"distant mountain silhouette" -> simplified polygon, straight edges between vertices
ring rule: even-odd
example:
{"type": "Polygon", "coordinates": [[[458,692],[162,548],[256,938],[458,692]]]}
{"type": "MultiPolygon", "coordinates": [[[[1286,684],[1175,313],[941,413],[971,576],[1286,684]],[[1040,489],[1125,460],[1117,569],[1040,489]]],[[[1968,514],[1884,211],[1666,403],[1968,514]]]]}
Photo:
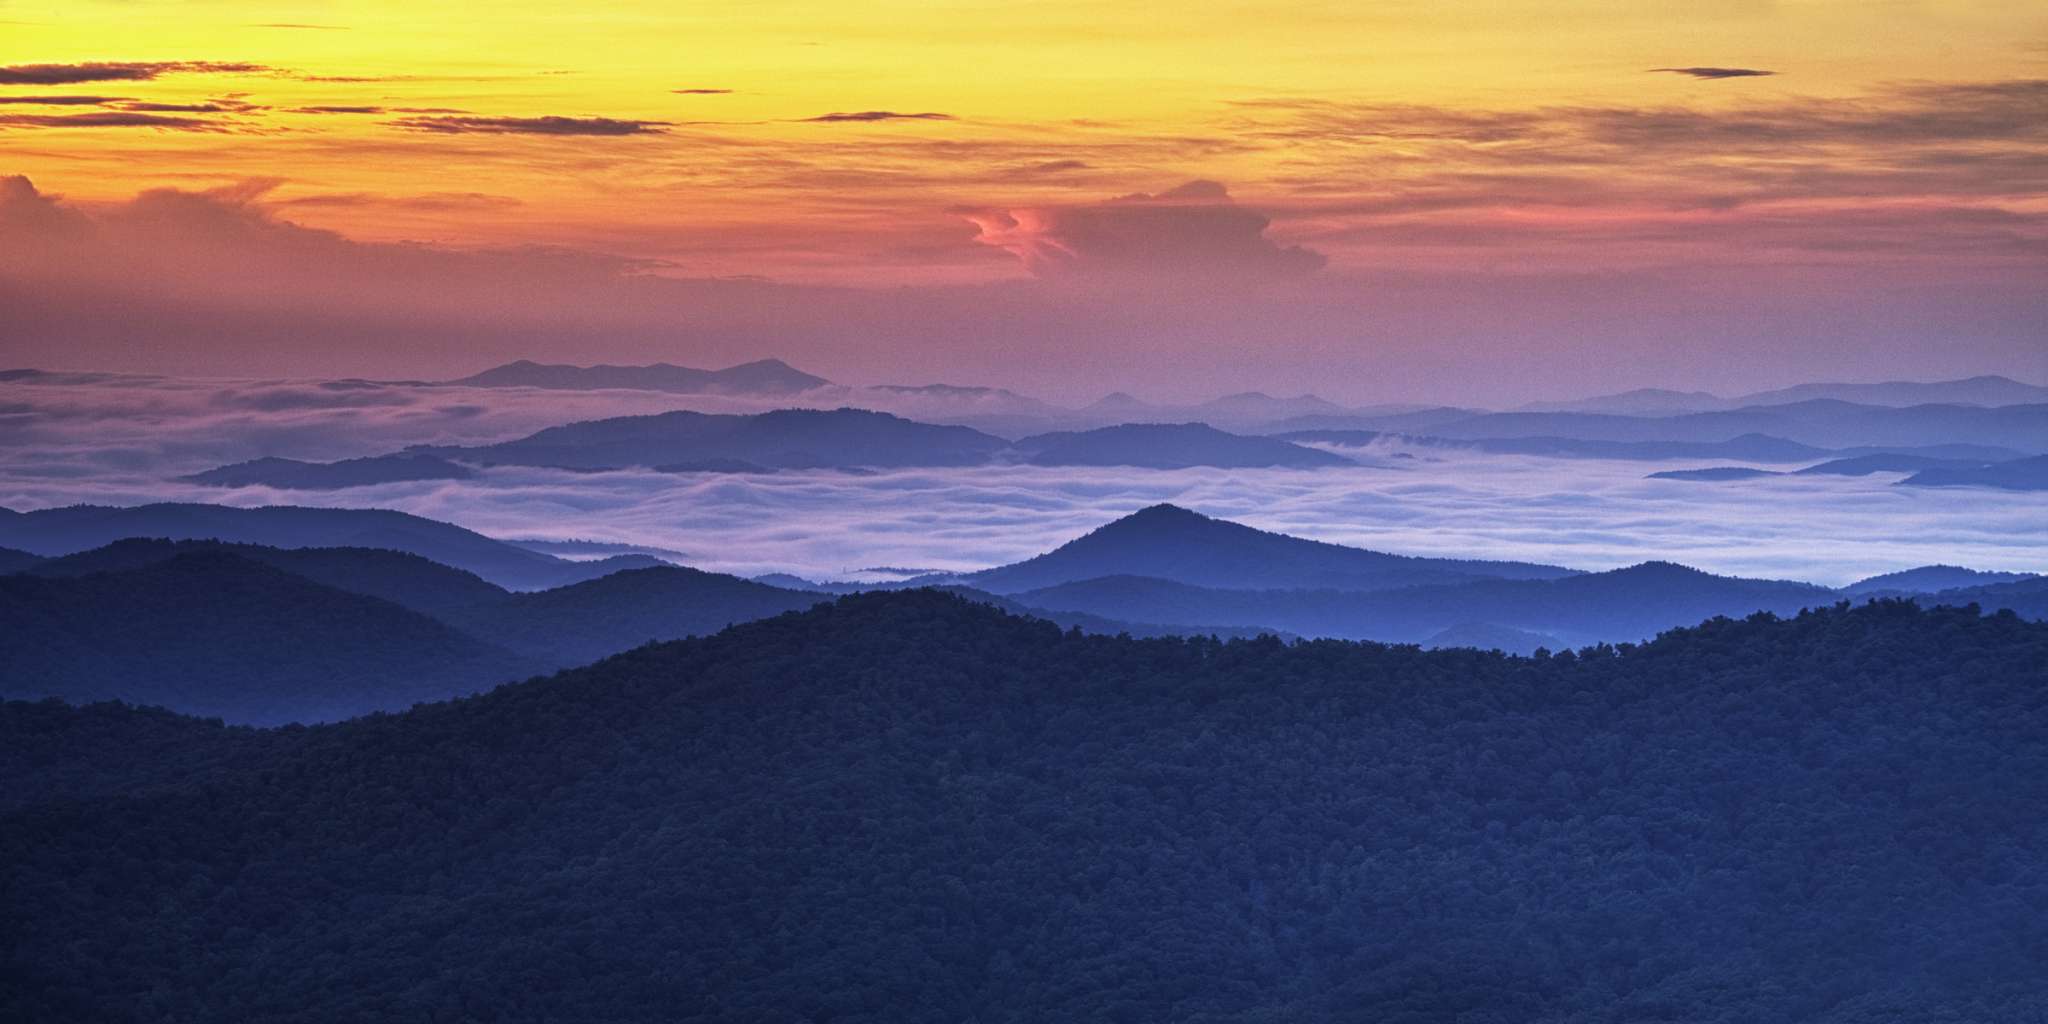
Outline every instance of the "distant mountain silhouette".
{"type": "Polygon", "coordinates": [[[192,714],[260,724],[335,719],[483,690],[547,667],[466,635],[444,623],[390,602],[343,591],[224,551],[184,553],[140,568],[72,576],[12,575],[0,579],[0,693],[13,698],[62,697],[73,702],[110,699],[162,705],[192,714]]]}
{"type": "Polygon", "coordinates": [[[1866,578],[1842,588],[1842,593],[1855,597],[1887,593],[1932,593],[1940,591],[2033,579],[2034,574],[1977,570],[1947,565],[1930,565],[1866,578]]]}
{"type": "Polygon", "coordinates": [[[1255,622],[1305,635],[1411,643],[1428,642],[1440,632],[1466,623],[1481,622],[1553,636],[1568,644],[1641,640],[1667,629],[1721,615],[1740,617],[1759,611],[1788,613],[1837,601],[1834,591],[1809,584],[1721,577],[1662,561],[1622,569],[1550,579],[1490,579],[1366,592],[1315,589],[1229,590],[1128,575],[1072,582],[1010,595],[1023,604],[1051,609],[1092,612],[1150,621],[1255,622]]]}
{"type": "Polygon", "coordinates": [[[1710,467],[1698,469],[1661,471],[1648,474],[1646,479],[1660,479],[1711,482],[1744,480],[1762,477],[1788,475],[1780,472],[1746,467],[1710,467]]]}
{"type": "Polygon", "coordinates": [[[788,396],[827,385],[831,382],[795,369],[779,360],[766,359],[718,370],[703,370],[664,363],[636,366],[542,364],[526,360],[506,364],[448,384],[477,387],[524,387],[550,389],[633,389],[695,394],[702,393],[771,396],[788,396]]]}
{"type": "Polygon", "coordinates": [[[559,667],[587,663],[649,642],[716,633],[730,625],[809,607],[831,595],[779,588],[727,575],[676,566],[659,566],[625,571],[550,590],[507,595],[506,599],[450,618],[453,623],[486,640],[559,667]]]}
{"type": "Polygon", "coordinates": [[[2048,454],[1969,467],[1936,467],[1924,469],[1901,481],[1901,485],[1919,487],[1978,487],[2020,491],[2048,490],[2048,454]]]}
{"type": "Polygon", "coordinates": [[[1986,613],[2009,610],[2025,618],[2048,622],[2048,577],[2037,576],[2013,581],[1950,589],[1915,596],[1914,601],[1925,607],[1947,606],[1958,607],[1974,604],[1986,613]]]}
{"type": "Polygon", "coordinates": [[[1988,375],[1955,380],[1934,382],[1897,381],[1871,384],[1833,383],[1812,383],[1745,395],[1731,401],[1734,406],[1760,406],[1795,403],[1816,399],[1826,399],[1864,404],[1900,407],[1931,404],[1972,405],[1988,407],[2048,403],[2048,387],[2026,384],[2003,376],[1988,375]]]}
{"type": "Polygon", "coordinates": [[[723,415],[682,411],[579,422],[546,429],[521,439],[477,447],[428,447],[415,450],[481,463],[592,469],[669,466],[709,460],[733,460],[769,468],[952,466],[980,464],[1008,445],[1004,440],[969,428],[921,423],[884,413],[844,408],[830,411],[790,409],[752,415],[723,415]]]}
{"type": "Polygon", "coordinates": [[[1460,441],[1491,441],[1557,438],[1597,442],[1714,444],[1753,434],[1825,449],[1895,449],[1951,445],[1975,445],[2024,453],[2048,451],[2048,403],[1987,407],[1932,404],[1897,407],[1858,404],[1830,399],[1812,400],[1661,417],[1569,412],[1519,412],[1437,417],[1439,413],[1376,417],[1348,417],[1336,422],[1306,422],[1286,425],[1291,429],[1350,429],[1430,435],[1460,441]]]}
{"type": "Polygon", "coordinates": [[[456,619],[507,600],[511,592],[472,573],[402,551],[353,547],[287,548],[210,540],[173,541],[154,538],[134,538],[117,541],[104,547],[45,560],[25,570],[34,576],[74,577],[103,572],[128,572],[188,554],[220,554],[254,562],[350,593],[382,599],[453,624],[456,619]]]}
{"type": "Polygon", "coordinates": [[[272,457],[243,462],[177,478],[181,481],[219,487],[265,486],[285,489],[330,490],[396,482],[469,479],[475,476],[475,470],[436,457],[416,454],[397,454],[320,463],[272,457]]]}
{"type": "Polygon", "coordinates": [[[1831,460],[1795,471],[1799,475],[1831,475],[1862,476],[1874,473],[1913,473],[1925,469],[1974,465],[1971,461],[1912,454],[1884,453],[1831,460]]]}
{"type": "Polygon", "coordinates": [[[1462,648],[1499,651],[1504,653],[1524,656],[1531,655],[1541,649],[1557,649],[1562,646],[1557,639],[1548,635],[1486,623],[1461,623],[1442,630],[1425,640],[1422,645],[1431,649],[1462,648]]]}
{"type": "Polygon", "coordinates": [[[1269,467],[1312,468],[1357,464],[1349,459],[1277,439],[1231,434],[1202,423],[1175,424],[1126,424],[1086,431],[1043,434],[1022,439],[1014,446],[1035,466],[1104,466],[1121,465],[1163,469],[1173,469],[1203,466],[1226,468],[1269,467]]]}
{"type": "Polygon", "coordinates": [[[514,589],[536,589],[567,584],[625,569],[661,564],[657,559],[635,555],[592,561],[570,561],[498,541],[453,525],[388,509],[332,509],[290,506],[243,508],[202,504],[166,503],[128,507],[72,506],[21,513],[0,509],[0,544],[47,556],[63,555],[97,548],[125,538],[214,539],[279,547],[367,547],[409,552],[514,589]]]}
{"type": "Polygon", "coordinates": [[[1930,404],[1974,405],[1987,407],[2048,402],[2048,387],[2027,384],[2000,376],[1981,376],[1964,379],[1932,382],[1838,383],[1810,383],[1727,398],[1704,392],[1647,388],[1577,400],[1536,402],[1519,407],[1519,412],[1582,412],[1634,416],[1666,416],[1795,403],[1818,399],[1897,407],[1930,404]]]}
{"type": "MultiPolygon", "coordinates": [[[[1368,590],[1483,577],[1552,578],[1574,574],[1573,570],[1525,563],[1408,557],[1296,538],[1209,517],[1169,504],[1159,504],[1125,516],[1047,553],[1015,564],[963,575],[959,582],[1006,595],[1047,586],[1113,575],[1147,576],[1210,587],[1248,589],[1316,587],[1368,590]]],[[[1153,622],[1204,622],[1289,627],[1284,623],[1242,618],[1121,614],[1091,607],[1099,615],[1153,622]]]]}
{"type": "Polygon", "coordinates": [[[25,570],[44,560],[42,556],[10,548],[0,548],[0,575],[25,570]]]}
{"type": "Polygon", "coordinates": [[[1532,402],[1516,408],[1517,412],[1584,412],[1630,416],[1665,416],[1725,409],[1733,404],[1727,399],[1703,391],[1682,391],[1658,388],[1642,388],[1623,392],[1574,400],[1532,402]]]}
{"type": "Polygon", "coordinates": [[[1309,430],[1272,435],[1279,439],[1346,446],[1364,446],[1384,441],[1419,446],[1472,450],[1495,454],[1530,455],[1598,459],[1651,461],[1718,458],[1771,463],[1805,462],[1831,454],[1829,450],[1760,434],[1749,434],[1714,442],[1634,442],[1592,441],[1561,437],[1539,437],[1471,440],[1455,440],[1426,435],[1393,434],[1373,431],[1309,430]]]}

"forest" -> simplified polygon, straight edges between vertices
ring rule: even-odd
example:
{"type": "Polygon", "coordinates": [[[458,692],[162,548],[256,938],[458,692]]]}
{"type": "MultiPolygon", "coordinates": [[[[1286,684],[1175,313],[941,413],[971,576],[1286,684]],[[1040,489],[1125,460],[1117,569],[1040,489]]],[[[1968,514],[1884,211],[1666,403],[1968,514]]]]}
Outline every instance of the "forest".
{"type": "Polygon", "coordinates": [[[327,726],[254,729],[119,704],[0,704],[0,1020],[321,1021],[1463,1021],[2028,1021],[2048,1019],[2048,820],[2048,624],[1892,600],[1706,622],[1648,642],[1515,656],[1367,643],[1089,635],[931,590],[864,594],[456,700],[327,726]]]}

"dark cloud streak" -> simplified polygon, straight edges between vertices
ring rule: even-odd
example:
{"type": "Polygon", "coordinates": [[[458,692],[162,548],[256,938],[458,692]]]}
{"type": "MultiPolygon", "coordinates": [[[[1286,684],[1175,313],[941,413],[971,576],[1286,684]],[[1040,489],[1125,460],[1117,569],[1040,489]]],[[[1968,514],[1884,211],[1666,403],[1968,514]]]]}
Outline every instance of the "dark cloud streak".
{"type": "Polygon", "coordinates": [[[388,122],[391,126],[411,131],[441,134],[516,134],[554,136],[627,136],[665,133],[671,122],[628,120],[599,117],[573,117],[549,115],[530,117],[435,116],[408,117],[388,122]]]}
{"type": "Polygon", "coordinates": [[[0,66],[0,85],[58,85],[102,81],[148,81],[171,73],[208,74],[262,74],[277,71],[266,65],[243,62],[172,61],[168,62],[91,62],[68,64],[27,64],[0,66]]]}
{"type": "Polygon", "coordinates": [[[1649,73],[1669,73],[1683,75],[1699,79],[1716,80],[1749,77],[1761,77],[1776,76],[1776,71],[1743,68],[1696,66],[1694,67],[1665,67],[1649,69],[1649,73]]]}
{"type": "Polygon", "coordinates": [[[799,120],[805,123],[855,123],[900,120],[956,121],[953,115],[935,112],[899,112],[883,110],[870,110],[854,112],[835,112],[799,120]]]}

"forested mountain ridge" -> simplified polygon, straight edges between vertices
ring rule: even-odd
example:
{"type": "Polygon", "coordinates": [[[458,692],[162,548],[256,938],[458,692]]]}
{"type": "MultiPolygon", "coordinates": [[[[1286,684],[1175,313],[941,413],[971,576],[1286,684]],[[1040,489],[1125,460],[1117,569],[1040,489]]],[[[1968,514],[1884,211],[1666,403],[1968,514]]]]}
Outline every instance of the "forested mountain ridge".
{"type": "Polygon", "coordinates": [[[2039,965],[2047,940],[2043,756],[2048,756],[2048,625],[1894,602],[1705,624],[1646,643],[1535,660],[1336,642],[1137,640],[1079,635],[930,592],[864,595],[447,704],[322,728],[253,734],[115,707],[0,706],[1,768],[60,774],[66,792],[0,814],[0,906],[37,940],[7,946],[0,1015],[20,1019],[341,1019],[427,1016],[454,1006],[474,1019],[651,1021],[1274,1020],[1478,1021],[2015,1020],[2048,1004],[2039,965]],[[164,774],[139,781],[132,763],[95,780],[93,759],[114,748],[150,752],[164,774]]]}
{"type": "Polygon", "coordinates": [[[551,666],[485,642],[441,621],[378,598],[343,591],[225,551],[201,549],[121,572],[93,572],[75,576],[0,575],[0,694],[15,697],[59,696],[77,702],[116,698],[246,722],[275,723],[339,718],[487,689],[551,666]]]}

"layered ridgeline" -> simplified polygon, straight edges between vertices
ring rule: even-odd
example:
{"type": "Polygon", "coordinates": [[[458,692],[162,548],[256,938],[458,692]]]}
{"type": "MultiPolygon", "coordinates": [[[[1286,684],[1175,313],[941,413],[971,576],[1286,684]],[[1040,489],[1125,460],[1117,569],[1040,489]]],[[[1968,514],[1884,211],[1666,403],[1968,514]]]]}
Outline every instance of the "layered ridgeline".
{"type": "MultiPolygon", "coordinates": [[[[676,566],[629,569],[543,591],[511,592],[475,575],[404,552],[356,548],[286,549],[211,541],[132,539],[73,555],[24,561],[0,585],[0,698],[88,701],[115,699],[252,724],[329,721],[477,692],[526,675],[590,662],[644,644],[718,632],[731,625],[810,607],[831,596],[676,566]]],[[[1254,635],[1275,630],[1261,625],[1146,623],[1109,615],[1041,609],[961,587],[969,597],[1087,631],[1141,635],[1254,635]]]]}
{"type": "Polygon", "coordinates": [[[456,1016],[496,1021],[1173,1020],[1633,1022],[1642,1020],[2023,1021],[2048,1002],[2048,863],[2048,774],[2048,625],[1896,603],[1704,624],[1646,645],[1537,660],[1330,642],[1143,640],[1081,635],[932,592],[865,595],[457,702],[320,729],[252,732],[115,707],[0,705],[0,906],[24,941],[8,945],[0,1018],[326,1021],[456,1016]]]}
{"type": "Polygon", "coordinates": [[[335,509],[289,506],[246,508],[190,503],[162,503],[126,507],[80,505],[21,512],[0,508],[0,546],[44,556],[69,555],[130,538],[149,538],[218,540],[287,548],[318,547],[360,547],[403,551],[467,571],[509,588],[538,589],[599,577],[622,569],[665,564],[642,554],[579,561],[564,559],[485,536],[448,523],[386,509],[335,509]]]}
{"type": "MultiPolygon", "coordinates": [[[[714,633],[731,625],[809,607],[859,584],[816,584],[786,575],[754,581],[634,558],[570,564],[428,520],[399,519],[439,528],[399,534],[466,541],[428,550],[529,556],[592,576],[549,589],[519,591],[409,551],[356,547],[279,547],[208,540],[133,539],[49,559],[17,551],[0,583],[0,696],[120,699],[245,722],[320,721],[473,692],[533,672],[582,664],[650,642],[714,633]]],[[[1662,562],[1594,574],[1530,563],[1408,557],[1288,537],[1163,504],[1130,514],[1034,559],[966,575],[917,577],[889,588],[934,586],[1070,628],[1109,634],[1328,637],[1531,653],[1541,648],[1636,640],[1713,617],[1781,613],[1873,596],[1906,595],[1926,605],[1967,605],[2048,617],[2048,579],[1936,566],[1876,577],[1839,591],[1793,582],[1721,577],[1662,562]]],[[[267,509],[213,519],[186,506],[166,506],[188,521],[268,526],[325,510],[267,509]]],[[[85,515],[97,524],[105,510],[58,510],[85,515]]]]}

